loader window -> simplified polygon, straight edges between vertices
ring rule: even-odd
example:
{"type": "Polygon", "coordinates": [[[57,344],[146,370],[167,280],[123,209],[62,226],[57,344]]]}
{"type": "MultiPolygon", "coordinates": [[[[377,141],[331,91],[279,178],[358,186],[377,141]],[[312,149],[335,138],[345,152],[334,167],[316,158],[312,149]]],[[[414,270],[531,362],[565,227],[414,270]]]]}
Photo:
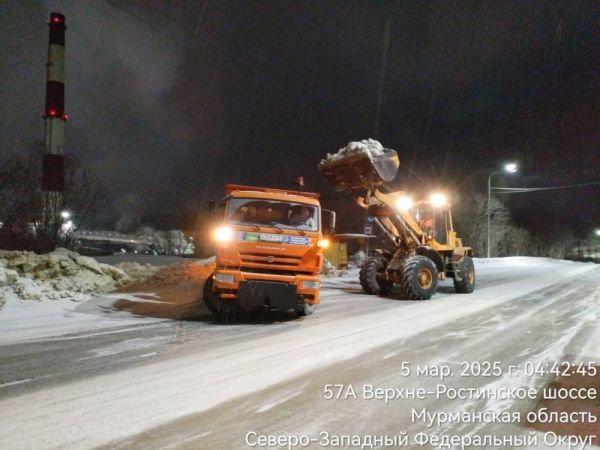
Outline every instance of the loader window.
{"type": "Polygon", "coordinates": [[[443,244],[447,244],[446,221],[446,215],[444,209],[440,208],[436,208],[434,216],[435,229],[434,232],[435,239],[438,243],[443,244]]]}
{"type": "Polygon", "coordinates": [[[413,211],[413,215],[419,226],[424,232],[431,232],[436,241],[441,244],[446,244],[447,239],[446,226],[446,219],[445,210],[438,208],[433,208],[429,205],[418,205],[413,211]]]}
{"type": "Polygon", "coordinates": [[[426,232],[434,229],[434,217],[433,212],[431,207],[427,206],[422,206],[420,205],[413,210],[414,217],[418,224],[421,229],[426,232]]]}
{"type": "Polygon", "coordinates": [[[255,199],[233,198],[228,202],[226,218],[229,223],[237,224],[241,225],[245,224],[259,226],[269,226],[284,229],[295,229],[307,231],[318,231],[318,208],[312,205],[289,202],[255,199]]]}

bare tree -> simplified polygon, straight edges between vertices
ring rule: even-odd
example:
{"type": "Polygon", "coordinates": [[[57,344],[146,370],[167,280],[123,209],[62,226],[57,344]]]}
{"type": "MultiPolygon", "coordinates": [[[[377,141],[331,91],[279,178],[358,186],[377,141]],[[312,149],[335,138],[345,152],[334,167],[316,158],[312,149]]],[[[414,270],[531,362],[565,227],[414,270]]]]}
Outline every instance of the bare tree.
{"type": "Polygon", "coordinates": [[[0,167],[0,220],[2,224],[0,231],[0,247],[8,249],[26,249],[38,251],[50,251],[58,245],[69,245],[73,232],[90,214],[99,204],[102,190],[98,181],[74,158],[65,158],[64,189],[62,196],[63,209],[70,211],[70,227],[64,227],[65,219],[58,214],[44,220],[41,187],[43,145],[35,144],[30,146],[24,156],[13,155],[7,158],[0,167]]]}
{"type": "MultiPolygon", "coordinates": [[[[491,221],[490,234],[491,256],[505,256],[530,254],[530,241],[528,232],[516,226],[509,211],[500,200],[492,197],[490,204],[491,221]]],[[[462,236],[465,243],[473,248],[475,255],[482,256],[486,253],[487,237],[487,199],[481,195],[474,195],[462,198],[458,205],[454,210],[457,229],[462,236]]]]}
{"type": "Polygon", "coordinates": [[[138,229],[141,225],[141,221],[143,208],[143,201],[139,194],[128,194],[118,199],[115,205],[118,211],[119,217],[116,223],[116,230],[125,234],[131,233],[138,229]]]}

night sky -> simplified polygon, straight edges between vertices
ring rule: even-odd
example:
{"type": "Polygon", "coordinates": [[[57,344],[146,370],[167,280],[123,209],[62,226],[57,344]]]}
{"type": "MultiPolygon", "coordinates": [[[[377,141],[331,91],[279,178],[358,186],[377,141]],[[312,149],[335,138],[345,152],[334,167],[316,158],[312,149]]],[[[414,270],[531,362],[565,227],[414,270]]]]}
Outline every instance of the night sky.
{"type": "MultiPolygon", "coordinates": [[[[495,178],[495,184],[506,186],[549,186],[600,181],[600,3],[596,1],[491,1],[268,1],[242,0],[99,1],[4,1],[1,20],[0,155],[22,152],[42,137],[48,14],[53,11],[65,14],[67,63],[66,108],[69,115],[64,154],[77,156],[103,180],[109,200],[96,219],[108,223],[125,211],[138,211],[148,221],[175,227],[191,217],[203,200],[222,196],[224,182],[288,187],[295,176],[304,175],[308,189],[325,193],[325,203],[336,208],[336,199],[350,204],[344,195],[334,195],[315,169],[319,159],[350,141],[371,137],[399,152],[402,168],[396,186],[409,190],[486,191],[487,176],[509,159],[520,162],[520,176],[495,178]]],[[[527,225],[533,233],[538,222],[557,221],[582,232],[600,225],[600,186],[582,189],[513,195],[508,203],[518,222],[527,225]]]]}

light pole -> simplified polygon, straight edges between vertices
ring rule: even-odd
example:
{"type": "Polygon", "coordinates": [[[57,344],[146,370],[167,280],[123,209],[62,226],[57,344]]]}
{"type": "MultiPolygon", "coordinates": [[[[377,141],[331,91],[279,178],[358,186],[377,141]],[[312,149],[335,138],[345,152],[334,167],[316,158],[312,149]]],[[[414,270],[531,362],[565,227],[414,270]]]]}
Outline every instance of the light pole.
{"type": "Polygon", "coordinates": [[[491,248],[491,235],[490,231],[491,227],[491,214],[490,210],[491,192],[492,187],[491,184],[491,180],[493,176],[498,174],[505,173],[513,174],[517,172],[518,168],[516,163],[509,163],[505,165],[503,171],[496,171],[490,174],[488,181],[488,186],[487,209],[487,258],[490,258],[491,248]]]}

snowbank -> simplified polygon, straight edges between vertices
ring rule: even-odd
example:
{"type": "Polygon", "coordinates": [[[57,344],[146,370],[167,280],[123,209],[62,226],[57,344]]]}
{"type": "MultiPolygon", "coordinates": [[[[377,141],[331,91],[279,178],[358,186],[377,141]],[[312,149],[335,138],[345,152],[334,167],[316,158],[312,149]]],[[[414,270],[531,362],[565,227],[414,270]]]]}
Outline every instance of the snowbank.
{"type": "Polygon", "coordinates": [[[351,255],[350,256],[349,268],[359,268],[363,266],[367,260],[367,256],[365,252],[362,250],[360,250],[355,253],[351,255]]]}
{"type": "Polygon", "coordinates": [[[69,299],[75,301],[83,301],[88,299],[90,294],[95,294],[107,292],[130,282],[144,279],[154,275],[157,269],[149,265],[143,265],[127,262],[115,266],[99,263],[92,258],[83,256],[65,249],[58,249],[51,253],[39,255],[32,252],[18,251],[0,251],[0,308],[9,295],[14,296],[20,300],[35,300],[39,301],[48,300],[69,299]]]}
{"type": "Polygon", "coordinates": [[[119,252],[112,255],[104,256],[94,256],[94,259],[98,262],[117,266],[121,263],[126,262],[135,262],[144,265],[148,264],[154,266],[162,266],[180,263],[181,262],[189,261],[189,259],[180,256],[164,255],[150,255],[130,253],[131,252],[123,253],[119,252]]]}
{"type": "Polygon", "coordinates": [[[134,281],[140,281],[144,280],[158,272],[162,268],[159,266],[155,266],[151,264],[141,264],[136,262],[129,261],[120,263],[113,266],[124,272],[134,281]]]}
{"type": "Polygon", "coordinates": [[[384,148],[379,141],[370,138],[359,141],[354,141],[349,143],[344,147],[340,149],[334,154],[327,154],[326,158],[321,162],[330,162],[339,160],[351,154],[358,153],[362,153],[367,154],[370,158],[383,155],[384,153],[384,148]]]}

